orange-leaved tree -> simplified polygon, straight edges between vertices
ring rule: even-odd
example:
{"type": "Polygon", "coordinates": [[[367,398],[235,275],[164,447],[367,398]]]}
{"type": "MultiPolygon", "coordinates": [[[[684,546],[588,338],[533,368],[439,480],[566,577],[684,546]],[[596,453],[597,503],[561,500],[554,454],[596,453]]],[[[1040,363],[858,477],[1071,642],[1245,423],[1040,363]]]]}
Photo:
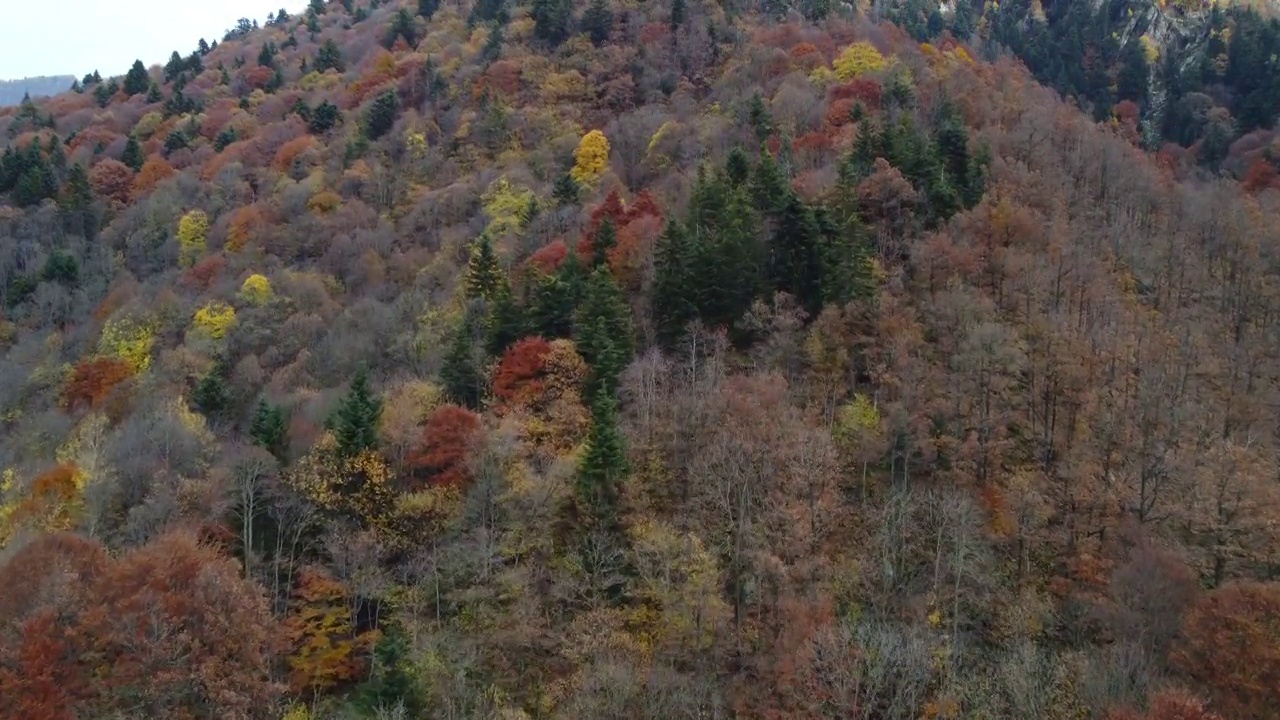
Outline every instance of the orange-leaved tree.
{"type": "Polygon", "coordinates": [[[1175,647],[1172,654],[1174,664],[1184,673],[1199,684],[1218,710],[1234,720],[1262,720],[1273,717],[1280,706],[1280,583],[1232,582],[1206,595],[1187,615],[1182,640],[1175,647]]]}

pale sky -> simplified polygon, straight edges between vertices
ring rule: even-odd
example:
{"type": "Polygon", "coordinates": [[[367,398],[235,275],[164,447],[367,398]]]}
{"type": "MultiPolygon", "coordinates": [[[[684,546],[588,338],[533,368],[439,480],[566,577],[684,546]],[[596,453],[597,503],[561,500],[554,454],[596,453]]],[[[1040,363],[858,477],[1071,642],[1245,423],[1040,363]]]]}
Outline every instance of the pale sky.
{"type": "Polygon", "coordinates": [[[73,75],[78,78],[97,69],[104,77],[125,74],[136,58],[146,65],[163,64],[175,49],[185,57],[195,49],[199,39],[217,40],[243,16],[263,22],[268,14],[284,6],[292,15],[306,6],[306,0],[44,0],[0,0],[0,80],[45,75],[73,75]]]}

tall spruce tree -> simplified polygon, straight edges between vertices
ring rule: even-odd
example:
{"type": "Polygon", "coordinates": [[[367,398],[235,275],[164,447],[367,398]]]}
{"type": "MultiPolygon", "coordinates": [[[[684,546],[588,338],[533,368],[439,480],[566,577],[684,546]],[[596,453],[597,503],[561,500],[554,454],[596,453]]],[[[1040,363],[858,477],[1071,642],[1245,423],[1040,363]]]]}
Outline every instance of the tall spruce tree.
{"type": "Polygon", "coordinates": [[[595,268],[607,265],[608,254],[617,244],[617,232],[612,218],[604,217],[596,233],[592,246],[592,259],[591,266],[595,268]]]}
{"type": "Polygon", "coordinates": [[[422,17],[430,20],[439,8],[440,0],[418,0],[418,14],[422,17]]]}
{"type": "Polygon", "coordinates": [[[814,213],[793,193],[788,193],[776,225],[770,245],[769,262],[769,277],[773,289],[791,294],[811,317],[815,317],[822,307],[823,260],[821,231],[814,213]]]}
{"type": "Polygon", "coordinates": [[[474,242],[465,279],[465,290],[467,298],[491,300],[505,277],[500,267],[489,236],[485,232],[474,242]]]}
{"type": "Polygon", "coordinates": [[[255,407],[249,430],[249,434],[254,444],[266,450],[278,459],[283,459],[287,439],[286,420],[283,409],[269,403],[264,399],[260,399],[255,407]]]}
{"type": "Polygon", "coordinates": [[[535,23],[534,32],[536,37],[552,46],[556,46],[563,42],[569,35],[572,18],[572,7],[571,0],[533,0],[532,15],[535,23]]]}
{"type": "Polygon", "coordinates": [[[593,44],[598,47],[607,42],[612,32],[614,21],[613,14],[604,0],[593,0],[583,16],[581,21],[584,32],[586,31],[593,44]]]}
{"type": "Polygon", "coordinates": [[[634,354],[634,342],[630,311],[622,292],[606,268],[600,267],[594,271],[587,282],[584,297],[576,317],[574,339],[579,352],[591,368],[585,387],[589,398],[601,393],[611,394],[616,391],[618,379],[634,354]]]}
{"type": "Polygon", "coordinates": [[[192,396],[193,403],[196,409],[207,418],[213,419],[222,414],[230,404],[230,394],[227,386],[230,370],[223,358],[215,362],[213,367],[201,380],[197,385],[192,396]]]}
{"type": "Polygon", "coordinates": [[[617,517],[619,489],[629,470],[624,440],[618,426],[617,401],[609,393],[599,393],[592,399],[592,418],[585,451],[578,470],[575,493],[580,509],[589,517],[600,523],[611,524],[617,517]]]}
{"type": "Polygon", "coordinates": [[[480,324],[469,307],[466,316],[455,330],[450,341],[449,347],[445,354],[440,372],[441,382],[447,396],[455,403],[473,409],[479,409],[486,392],[488,378],[485,368],[486,354],[480,324]]]}
{"type": "Polygon", "coordinates": [[[669,220],[663,235],[658,241],[655,256],[655,274],[652,292],[652,306],[659,342],[668,347],[674,346],[684,334],[689,323],[698,318],[697,295],[692,269],[693,264],[692,249],[683,225],[674,220],[669,220]]]}
{"type": "Polygon", "coordinates": [[[395,121],[399,107],[399,103],[395,90],[387,90],[376,97],[366,116],[365,129],[367,137],[371,140],[377,140],[390,131],[395,121]]]}
{"type": "Polygon", "coordinates": [[[570,250],[565,260],[555,274],[539,278],[533,282],[526,308],[527,334],[538,335],[548,339],[569,337],[572,333],[574,317],[585,289],[585,273],[575,251],[570,250]]]}
{"type": "Polygon", "coordinates": [[[353,457],[367,450],[376,449],[378,442],[378,426],[382,410],[382,401],[374,395],[369,386],[367,369],[361,368],[354,377],[347,393],[330,419],[329,425],[335,436],[339,454],[344,457],[353,457]]]}
{"type": "Polygon", "coordinates": [[[127,166],[136,171],[140,170],[145,161],[145,157],[139,142],[134,135],[130,135],[127,140],[122,154],[121,161],[127,166]]]}
{"type": "Polygon", "coordinates": [[[147,91],[151,83],[149,76],[145,67],[140,60],[135,60],[135,62],[126,75],[124,80],[123,87],[124,92],[131,96],[143,93],[147,91]]]}
{"type": "Polygon", "coordinates": [[[502,276],[491,302],[487,327],[486,348],[489,354],[496,357],[500,355],[520,338],[524,330],[525,320],[521,307],[517,303],[510,284],[506,278],[502,276]]]}

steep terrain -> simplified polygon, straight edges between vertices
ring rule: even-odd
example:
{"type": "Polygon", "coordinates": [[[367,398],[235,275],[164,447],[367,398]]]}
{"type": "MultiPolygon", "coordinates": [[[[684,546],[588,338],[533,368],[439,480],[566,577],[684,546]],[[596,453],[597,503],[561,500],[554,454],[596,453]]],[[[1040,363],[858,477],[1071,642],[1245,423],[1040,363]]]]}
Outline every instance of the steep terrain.
{"type": "MultiPolygon", "coordinates": [[[[532,5],[314,2],[305,14],[242,27],[154,68],[87,80],[79,90],[0,112],[0,597],[0,718],[976,718],[1264,720],[1280,706],[1279,466],[1280,195],[1264,172],[1239,182],[1202,162],[1204,144],[1144,151],[1139,116],[1117,109],[1096,122],[997,49],[995,13],[954,7],[932,43],[842,5],[536,0],[532,5]]],[[[1208,118],[1240,101],[1242,85],[1223,84],[1208,118]]],[[[1223,38],[1227,58],[1252,48],[1237,30],[1223,38]]]]}

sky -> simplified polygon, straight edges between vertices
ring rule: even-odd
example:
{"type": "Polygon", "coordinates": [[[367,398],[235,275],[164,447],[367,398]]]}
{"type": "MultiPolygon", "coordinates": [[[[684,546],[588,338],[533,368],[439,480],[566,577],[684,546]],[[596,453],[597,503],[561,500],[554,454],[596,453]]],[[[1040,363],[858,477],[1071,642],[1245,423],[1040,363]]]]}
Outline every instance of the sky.
{"type": "Polygon", "coordinates": [[[195,49],[199,39],[217,40],[243,16],[263,22],[268,14],[283,6],[292,14],[305,7],[307,0],[43,0],[0,0],[0,80],[46,75],[72,75],[78,78],[97,69],[104,76],[123,75],[137,58],[146,65],[163,64],[175,49],[185,56],[195,49]]]}

